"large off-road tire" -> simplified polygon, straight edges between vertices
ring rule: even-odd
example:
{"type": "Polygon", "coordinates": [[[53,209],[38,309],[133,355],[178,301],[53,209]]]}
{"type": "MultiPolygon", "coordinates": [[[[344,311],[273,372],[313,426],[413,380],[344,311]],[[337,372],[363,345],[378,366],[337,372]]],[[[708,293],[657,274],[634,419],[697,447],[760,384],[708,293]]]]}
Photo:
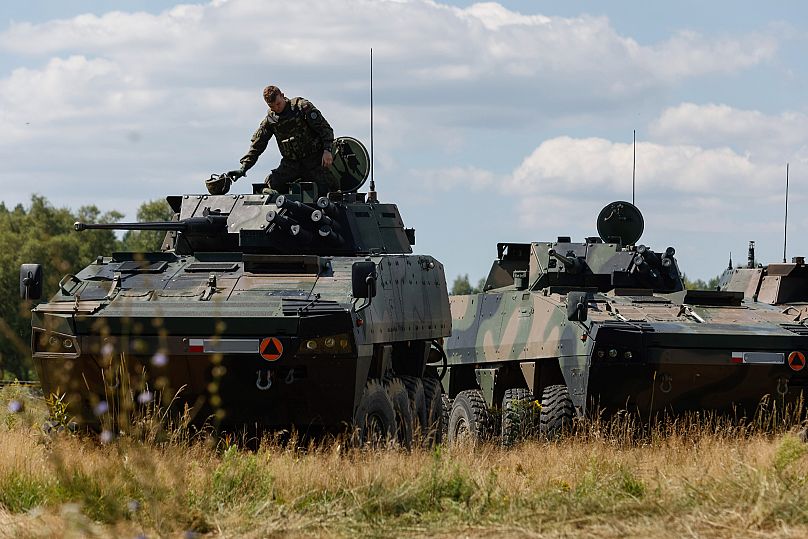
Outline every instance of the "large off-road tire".
{"type": "Polygon", "coordinates": [[[395,439],[400,446],[407,449],[411,449],[413,438],[413,416],[408,393],[404,384],[400,378],[392,378],[386,385],[386,390],[394,409],[395,417],[395,439]]]}
{"type": "Polygon", "coordinates": [[[575,416],[575,411],[566,385],[561,384],[559,385],[552,385],[545,388],[542,393],[540,419],[540,430],[541,434],[549,438],[556,437],[571,427],[573,419],[575,416]]]}
{"type": "Polygon", "coordinates": [[[529,437],[534,433],[537,417],[534,411],[532,394],[527,388],[513,388],[505,391],[502,403],[501,440],[504,446],[509,447],[529,437]]]}
{"type": "Polygon", "coordinates": [[[413,421],[413,433],[414,439],[421,439],[426,431],[427,421],[427,412],[425,392],[425,388],[421,378],[414,376],[407,375],[400,377],[408,393],[413,421]]]}
{"type": "Polygon", "coordinates": [[[453,400],[449,421],[449,443],[454,444],[466,439],[475,443],[487,439],[489,435],[491,420],[484,398],[479,390],[466,390],[459,393],[453,400]]]}
{"type": "Polygon", "coordinates": [[[448,411],[446,411],[446,417],[444,417],[444,411],[443,400],[444,396],[439,380],[435,378],[427,377],[422,379],[425,397],[426,421],[423,433],[424,447],[431,447],[439,444],[443,441],[448,421],[448,411]]]}
{"type": "Polygon", "coordinates": [[[354,429],[357,435],[359,444],[379,447],[386,445],[396,435],[396,417],[394,407],[386,388],[377,380],[368,380],[354,417],[354,429]]]}

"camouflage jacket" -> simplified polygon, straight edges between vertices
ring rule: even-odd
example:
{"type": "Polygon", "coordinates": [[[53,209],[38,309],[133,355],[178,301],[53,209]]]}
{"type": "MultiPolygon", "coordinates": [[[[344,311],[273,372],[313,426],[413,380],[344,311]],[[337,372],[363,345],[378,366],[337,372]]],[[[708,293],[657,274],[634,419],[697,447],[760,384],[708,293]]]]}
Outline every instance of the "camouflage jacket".
{"type": "Polygon", "coordinates": [[[257,163],[258,158],[266,148],[270,139],[275,136],[282,157],[292,159],[300,159],[321,153],[325,150],[331,151],[334,138],[333,130],[326,120],[314,105],[304,98],[298,97],[287,100],[287,105],[283,112],[279,114],[269,111],[267,115],[262,121],[252,137],[249,150],[240,161],[244,170],[248,170],[257,163]]]}

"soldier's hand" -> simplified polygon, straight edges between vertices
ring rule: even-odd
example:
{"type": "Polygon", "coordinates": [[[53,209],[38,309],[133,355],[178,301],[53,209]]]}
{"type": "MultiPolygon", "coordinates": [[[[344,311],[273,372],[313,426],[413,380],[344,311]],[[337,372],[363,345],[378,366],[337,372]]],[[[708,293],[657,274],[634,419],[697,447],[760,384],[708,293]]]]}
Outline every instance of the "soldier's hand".
{"type": "Polygon", "coordinates": [[[241,169],[231,171],[227,173],[227,176],[234,182],[238,179],[245,176],[246,172],[241,169]]]}
{"type": "Polygon", "coordinates": [[[328,150],[323,151],[322,162],[322,166],[326,168],[330,168],[333,163],[333,157],[332,153],[328,150]]]}

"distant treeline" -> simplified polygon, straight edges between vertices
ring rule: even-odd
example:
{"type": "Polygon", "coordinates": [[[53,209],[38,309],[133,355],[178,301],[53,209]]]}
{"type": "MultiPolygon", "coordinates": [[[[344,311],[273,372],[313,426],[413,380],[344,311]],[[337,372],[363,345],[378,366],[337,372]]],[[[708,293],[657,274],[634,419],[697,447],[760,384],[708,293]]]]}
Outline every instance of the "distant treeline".
{"type": "MultiPolygon", "coordinates": [[[[73,226],[76,221],[91,223],[117,222],[124,216],[118,211],[101,212],[95,205],[83,206],[76,211],[66,208],[54,208],[45,197],[34,195],[28,208],[19,203],[12,210],[0,201],[0,303],[0,379],[32,379],[35,375],[30,356],[30,309],[34,306],[19,299],[19,270],[22,263],[39,263],[43,265],[45,295],[49,296],[57,290],[59,281],[65,274],[76,273],[100,255],[107,256],[116,251],[138,251],[158,249],[164,236],[161,232],[129,231],[119,240],[113,231],[101,230],[81,233],[75,232],[73,226]]],[[[172,213],[164,199],[143,203],[136,214],[139,221],[171,219],[172,213]]]]}

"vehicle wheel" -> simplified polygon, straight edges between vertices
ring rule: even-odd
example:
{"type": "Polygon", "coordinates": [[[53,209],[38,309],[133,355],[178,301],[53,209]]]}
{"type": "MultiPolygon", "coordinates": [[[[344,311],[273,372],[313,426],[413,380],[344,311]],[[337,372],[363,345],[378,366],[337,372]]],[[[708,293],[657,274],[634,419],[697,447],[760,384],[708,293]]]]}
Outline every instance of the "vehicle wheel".
{"type": "Polygon", "coordinates": [[[540,433],[548,437],[554,437],[559,435],[565,430],[569,429],[575,414],[574,408],[566,385],[552,385],[545,388],[542,393],[540,419],[540,433]]]}
{"type": "Polygon", "coordinates": [[[449,423],[450,416],[453,402],[446,393],[442,393],[441,398],[442,431],[441,436],[443,441],[448,441],[449,437],[448,433],[449,423]]]}
{"type": "Polygon", "coordinates": [[[533,432],[536,418],[532,406],[532,394],[527,388],[513,388],[505,391],[502,403],[501,438],[503,446],[509,447],[530,436],[533,432]]]}
{"type": "Polygon", "coordinates": [[[425,447],[431,447],[434,445],[438,445],[444,440],[444,434],[448,420],[448,408],[444,410],[443,398],[446,398],[442,391],[440,383],[436,378],[427,377],[422,380],[425,397],[426,421],[423,436],[425,447]]]}
{"type": "Polygon", "coordinates": [[[424,437],[428,429],[427,404],[426,406],[425,388],[421,378],[414,376],[400,376],[401,379],[404,384],[408,394],[413,422],[413,435],[415,439],[420,439],[424,437]]]}
{"type": "Polygon", "coordinates": [[[399,445],[407,449],[411,448],[413,436],[413,417],[408,393],[406,387],[400,378],[394,378],[387,383],[386,387],[387,393],[392,403],[395,415],[395,438],[399,445]]]}
{"type": "Polygon", "coordinates": [[[358,437],[359,445],[369,445],[373,447],[381,447],[394,437],[396,430],[396,418],[393,404],[385,388],[376,380],[371,380],[367,383],[354,417],[354,429],[358,437]]]}
{"type": "Polygon", "coordinates": [[[453,401],[449,422],[449,442],[453,444],[463,439],[468,439],[476,443],[488,438],[490,422],[490,416],[481,392],[477,390],[466,390],[459,393],[453,401]]]}

